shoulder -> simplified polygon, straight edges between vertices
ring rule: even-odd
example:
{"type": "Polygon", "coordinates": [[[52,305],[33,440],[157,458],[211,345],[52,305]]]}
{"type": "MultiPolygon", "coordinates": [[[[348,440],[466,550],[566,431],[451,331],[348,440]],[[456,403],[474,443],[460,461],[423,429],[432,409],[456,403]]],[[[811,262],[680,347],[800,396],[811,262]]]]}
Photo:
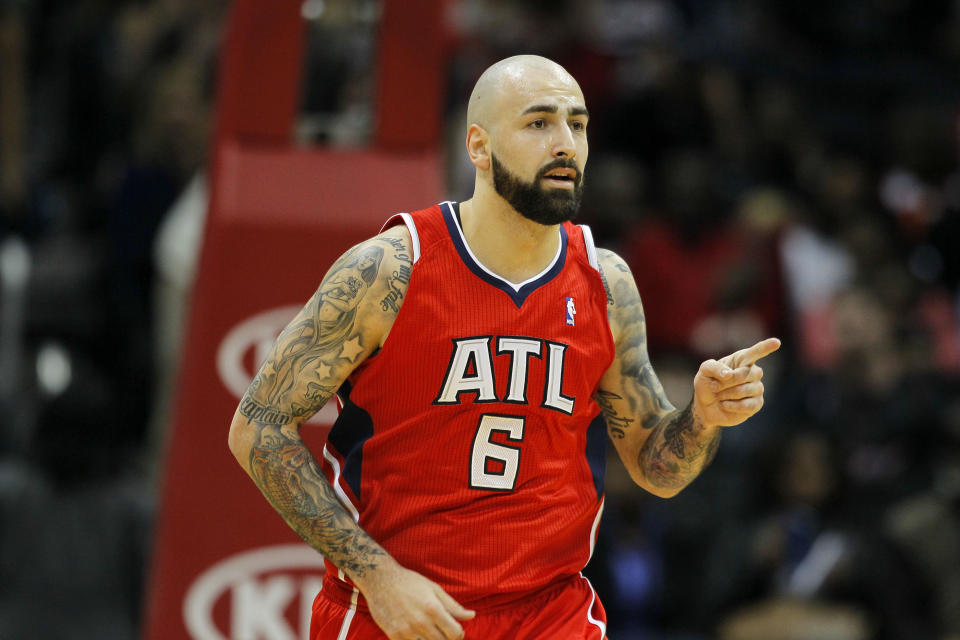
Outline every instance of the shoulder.
{"type": "Polygon", "coordinates": [[[367,239],[350,248],[340,259],[346,258],[359,253],[377,253],[382,252],[386,255],[399,253],[410,254],[412,242],[410,233],[404,224],[399,224],[386,228],[374,236],[367,239]]]}
{"type": "Polygon", "coordinates": [[[607,291],[608,305],[615,306],[619,303],[626,303],[627,299],[635,295],[639,297],[631,270],[624,259],[616,253],[608,249],[597,248],[598,265],[607,291]]]}
{"type": "Polygon", "coordinates": [[[608,249],[598,248],[597,254],[601,275],[606,289],[608,317],[615,340],[625,333],[634,333],[626,328],[635,326],[639,317],[642,321],[643,315],[642,305],[639,292],[631,270],[624,259],[616,253],[608,249]]]}
{"type": "Polygon", "coordinates": [[[413,267],[413,251],[411,234],[403,224],[388,228],[350,250],[358,255],[367,255],[366,264],[376,264],[370,268],[369,288],[358,310],[360,323],[372,336],[376,336],[377,342],[382,346],[400,310],[406,295],[413,267]]]}
{"type": "Polygon", "coordinates": [[[597,247],[597,257],[601,270],[608,271],[615,271],[623,273],[630,273],[630,269],[623,258],[613,251],[605,248],[597,247]]]}
{"type": "Polygon", "coordinates": [[[377,240],[395,245],[402,245],[408,252],[411,247],[412,243],[410,231],[405,224],[398,223],[388,227],[372,238],[371,240],[377,240]]]}
{"type": "Polygon", "coordinates": [[[345,264],[358,265],[369,274],[367,284],[372,285],[390,273],[389,268],[402,264],[412,265],[411,236],[408,230],[402,225],[387,228],[374,236],[353,246],[343,254],[331,268],[331,272],[345,264]]]}

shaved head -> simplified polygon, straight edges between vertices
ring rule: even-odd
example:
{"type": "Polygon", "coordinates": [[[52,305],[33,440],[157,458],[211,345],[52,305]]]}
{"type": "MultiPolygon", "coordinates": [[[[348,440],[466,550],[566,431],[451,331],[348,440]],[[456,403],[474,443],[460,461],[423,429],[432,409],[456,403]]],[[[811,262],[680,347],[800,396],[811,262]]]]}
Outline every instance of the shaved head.
{"type": "Polygon", "coordinates": [[[562,66],[547,58],[534,55],[517,55],[502,60],[489,67],[481,74],[470,96],[467,112],[467,125],[476,124],[488,130],[493,126],[509,99],[522,96],[529,93],[538,86],[547,84],[559,86],[572,90],[582,98],[582,93],[576,81],[562,66]]]}
{"type": "Polygon", "coordinates": [[[476,169],[475,196],[490,193],[523,217],[543,225],[554,225],[573,218],[577,214],[582,192],[582,173],[588,152],[586,133],[588,115],[582,91],[574,78],[561,66],[546,58],[533,55],[520,55],[504,59],[486,69],[476,83],[468,102],[466,148],[476,169]]]}

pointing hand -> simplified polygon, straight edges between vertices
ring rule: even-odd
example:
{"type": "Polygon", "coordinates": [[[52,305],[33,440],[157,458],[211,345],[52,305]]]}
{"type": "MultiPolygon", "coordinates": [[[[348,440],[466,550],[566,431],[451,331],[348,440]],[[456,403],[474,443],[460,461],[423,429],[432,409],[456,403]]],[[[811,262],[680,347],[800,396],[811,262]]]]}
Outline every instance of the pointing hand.
{"type": "Polygon", "coordinates": [[[763,370],[755,362],[779,349],[781,342],[776,338],[768,338],[748,348],[740,350],[718,360],[708,360],[702,363],[694,380],[694,393],[693,410],[705,426],[733,426],[741,423],[759,411],[764,402],[763,370]]]}

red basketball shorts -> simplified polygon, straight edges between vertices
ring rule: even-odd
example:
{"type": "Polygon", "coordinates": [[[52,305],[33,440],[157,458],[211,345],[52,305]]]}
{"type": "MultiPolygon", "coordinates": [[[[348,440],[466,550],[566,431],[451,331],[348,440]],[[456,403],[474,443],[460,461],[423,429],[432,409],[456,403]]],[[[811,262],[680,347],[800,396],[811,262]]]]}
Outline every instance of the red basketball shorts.
{"type": "MultiPolygon", "coordinates": [[[[606,640],[606,613],[588,580],[578,575],[531,597],[506,606],[486,611],[477,609],[477,614],[473,619],[461,622],[468,640],[606,640]]],[[[321,591],[314,602],[310,636],[311,640],[387,640],[387,636],[379,629],[364,606],[341,601],[337,594],[331,594],[321,591]]]]}

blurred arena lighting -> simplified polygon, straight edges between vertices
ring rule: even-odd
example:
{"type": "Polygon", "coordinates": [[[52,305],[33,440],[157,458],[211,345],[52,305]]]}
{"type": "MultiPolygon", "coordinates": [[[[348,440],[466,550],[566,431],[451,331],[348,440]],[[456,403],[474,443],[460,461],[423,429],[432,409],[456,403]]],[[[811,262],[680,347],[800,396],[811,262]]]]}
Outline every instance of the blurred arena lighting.
{"type": "Polygon", "coordinates": [[[326,8],[326,4],[324,0],[305,0],[301,7],[301,14],[305,20],[317,20],[321,18],[326,8]]]}
{"type": "Polygon", "coordinates": [[[12,392],[19,361],[20,339],[24,317],[24,309],[26,290],[30,275],[31,257],[29,249],[24,241],[14,236],[6,239],[0,246],[0,371],[3,375],[0,379],[0,393],[5,398],[12,392]]]}
{"type": "Polygon", "coordinates": [[[10,236],[0,244],[0,404],[8,413],[8,422],[2,439],[9,442],[17,450],[25,446],[28,430],[26,414],[22,409],[23,401],[21,367],[24,360],[23,336],[26,313],[27,288],[30,278],[32,256],[26,242],[18,237],[10,236]]]}
{"type": "Polygon", "coordinates": [[[0,275],[2,279],[4,290],[11,288],[21,288],[26,285],[30,272],[30,253],[25,242],[17,237],[8,237],[0,247],[0,275]]]}
{"type": "Polygon", "coordinates": [[[49,397],[55,397],[60,395],[69,387],[72,380],[72,366],[70,356],[66,349],[58,343],[52,342],[46,342],[38,349],[36,364],[37,379],[39,387],[43,394],[49,397]]]}

